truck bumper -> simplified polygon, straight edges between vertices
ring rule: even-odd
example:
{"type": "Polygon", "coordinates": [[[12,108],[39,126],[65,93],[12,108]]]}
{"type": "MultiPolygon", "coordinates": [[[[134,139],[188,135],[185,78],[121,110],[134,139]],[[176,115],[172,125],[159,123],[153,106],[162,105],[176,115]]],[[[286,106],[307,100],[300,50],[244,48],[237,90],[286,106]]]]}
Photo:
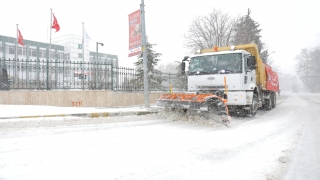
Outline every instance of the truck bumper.
{"type": "Polygon", "coordinates": [[[227,101],[226,105],[248,105],[252,103],[252,100],[253,92],[228,92],[228,103],[227,101]]]}

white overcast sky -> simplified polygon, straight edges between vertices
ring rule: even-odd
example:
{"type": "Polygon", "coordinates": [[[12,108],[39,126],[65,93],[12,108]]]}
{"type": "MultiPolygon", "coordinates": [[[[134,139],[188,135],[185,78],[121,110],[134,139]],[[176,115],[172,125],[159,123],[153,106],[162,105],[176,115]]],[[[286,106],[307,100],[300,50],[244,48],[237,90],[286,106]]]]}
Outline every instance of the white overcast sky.
{"type": "MultiPolygon", "coordinates": [[[[220,9],[234,17],[238,15],[245,15],[249,7],[251,10],[251,17],[260,24],[262,39],[272,53],[272,57],[280,67],[280,70],[284,73],[294,74],[294,57],[299,53],[301,49],[308,47],[314,47],[320,44],[320,24],[316,23],[316,19],[320,16],[320,12],[315,0],[270,0],[266,1],[244,0],[215,1],[203,0],[174,1],[172,0],[145,0],[146,22],[146,31],[150,42],[158,44],[155,48],[156,51],[163,54],[161,58],[161,63],[167,63],[181,60],[185,55],[189,55],[189,51],[183,47],[184,42],[183,35],[186,32],[194,17],[198,15],[205,15],[211,12],[212,8],[220,9]]],[[[128,58],[128,15],[140,8],[141,0],[119,0],[115,1],[87,0],[72,1],[58,0],[48,0],[44,1],[38,0],[9,0],[11,1],[2,2],[0,11],[1,23],[0,35],[16,37],[16,24],[19,24],[19,28],[24,38],[25,39],[43,42],[49,42],[50,9],[51,7],[60,25],[60,31],[56,33],[52,32],[52,38],[63,36],[69,34],[82,35],[82,22],[84,22],[85,28],[92,40],[90,46],[90,51],[96,51],[95,42],[102,42],[106,45],[98,48],[100,52],[118,55],[120,66],[133,67],[136,57],[128,58]]]]}

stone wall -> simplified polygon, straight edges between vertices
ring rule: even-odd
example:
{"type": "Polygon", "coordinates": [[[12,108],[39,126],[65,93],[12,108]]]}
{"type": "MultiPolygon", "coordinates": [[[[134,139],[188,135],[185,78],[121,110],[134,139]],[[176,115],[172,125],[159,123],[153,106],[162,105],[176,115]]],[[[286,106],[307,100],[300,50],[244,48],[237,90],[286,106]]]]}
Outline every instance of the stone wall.
{"type": "MultiPolygon", "coordinates": [[[[42,105],[51,106],[70,107],[74,106],[89,107],[116,107],[138,105],[144,105],[144,93],[124,93],[109,91],[0,91],[0,104],[15,105],[42,105]]],[[[156,103],[156,100],[164,93],[160,92],[155,93],[149,93],[150,104],[156,103]]]]}

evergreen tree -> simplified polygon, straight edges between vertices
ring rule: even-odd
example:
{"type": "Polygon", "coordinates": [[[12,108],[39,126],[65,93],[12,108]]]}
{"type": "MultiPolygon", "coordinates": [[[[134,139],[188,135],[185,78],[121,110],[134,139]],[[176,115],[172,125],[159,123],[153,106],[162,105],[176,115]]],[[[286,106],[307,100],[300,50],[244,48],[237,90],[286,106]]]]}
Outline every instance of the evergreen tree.
{"type": "Polygon", "coordinates": [[[261,40],[261,34],[260,36],[261,29],[259,29],[260,24],[252,19],[250,15],[251,12],[249,8],[247,13],[248,14],[244,16],[240,18],[240,19],[235,27],[234,31],[235,31],[233,39],[233,44],[236,45],[245,44],[249,44],[253,43],[257,45],[259,52],[261,58],[264,63],[271,65],[271,60],[269,64],[268,60],[270,55],[268,51],[269,50],[265,50],[264,44],[261,40]]]}
{"type": "Polygon", "coordinates": [[[178,73],[177,72],[177,76],[176,78],[173,82],[175,86],[176,87],[182,90],[187,91],[187,85],[188,87],[187,80],[187,75],[184,73],[182,73],[182,67],[181,69],[182,63],[180,63],[176,69],[178,73]]]}
{"type": "MultiPolygon", "coordinates": [[[[159,57],[163,54],[155,52],[152,48],[155,44],[150,44],[148,41],[146,46],[147,54],[147,64],[148,72],[147,70],[148,76],[149,90],[163,90],[164,88],[161,83],[165,80],[160,70],[155,69],[155,68],[160,60],[159,57]]],[[[138,56],[138,60],[133,64],[136,66],[136,73],[137,71],[135,82],[137,86],[139,86],[143,87],[144,83],[144,78],[143,59],[143,55],[142,53],[138,56]]]]}

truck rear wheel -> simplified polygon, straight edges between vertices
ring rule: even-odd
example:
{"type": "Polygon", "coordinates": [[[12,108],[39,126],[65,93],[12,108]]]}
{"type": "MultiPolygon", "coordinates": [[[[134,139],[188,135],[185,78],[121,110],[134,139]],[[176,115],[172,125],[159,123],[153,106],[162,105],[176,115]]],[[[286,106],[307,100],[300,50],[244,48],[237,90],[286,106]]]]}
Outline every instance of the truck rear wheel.
{"type": "Polygon", "coordinates": [[[272,95],[270,95],[269,99],[266,100],[265,107],[266,110],[271,110],[272,108],[272,95]]]}
{"type": "Polygon", "coordinates": [[[272,108],[275,108],[276,106],[276,97],[275,93],[272,93],[272,108]]]}

